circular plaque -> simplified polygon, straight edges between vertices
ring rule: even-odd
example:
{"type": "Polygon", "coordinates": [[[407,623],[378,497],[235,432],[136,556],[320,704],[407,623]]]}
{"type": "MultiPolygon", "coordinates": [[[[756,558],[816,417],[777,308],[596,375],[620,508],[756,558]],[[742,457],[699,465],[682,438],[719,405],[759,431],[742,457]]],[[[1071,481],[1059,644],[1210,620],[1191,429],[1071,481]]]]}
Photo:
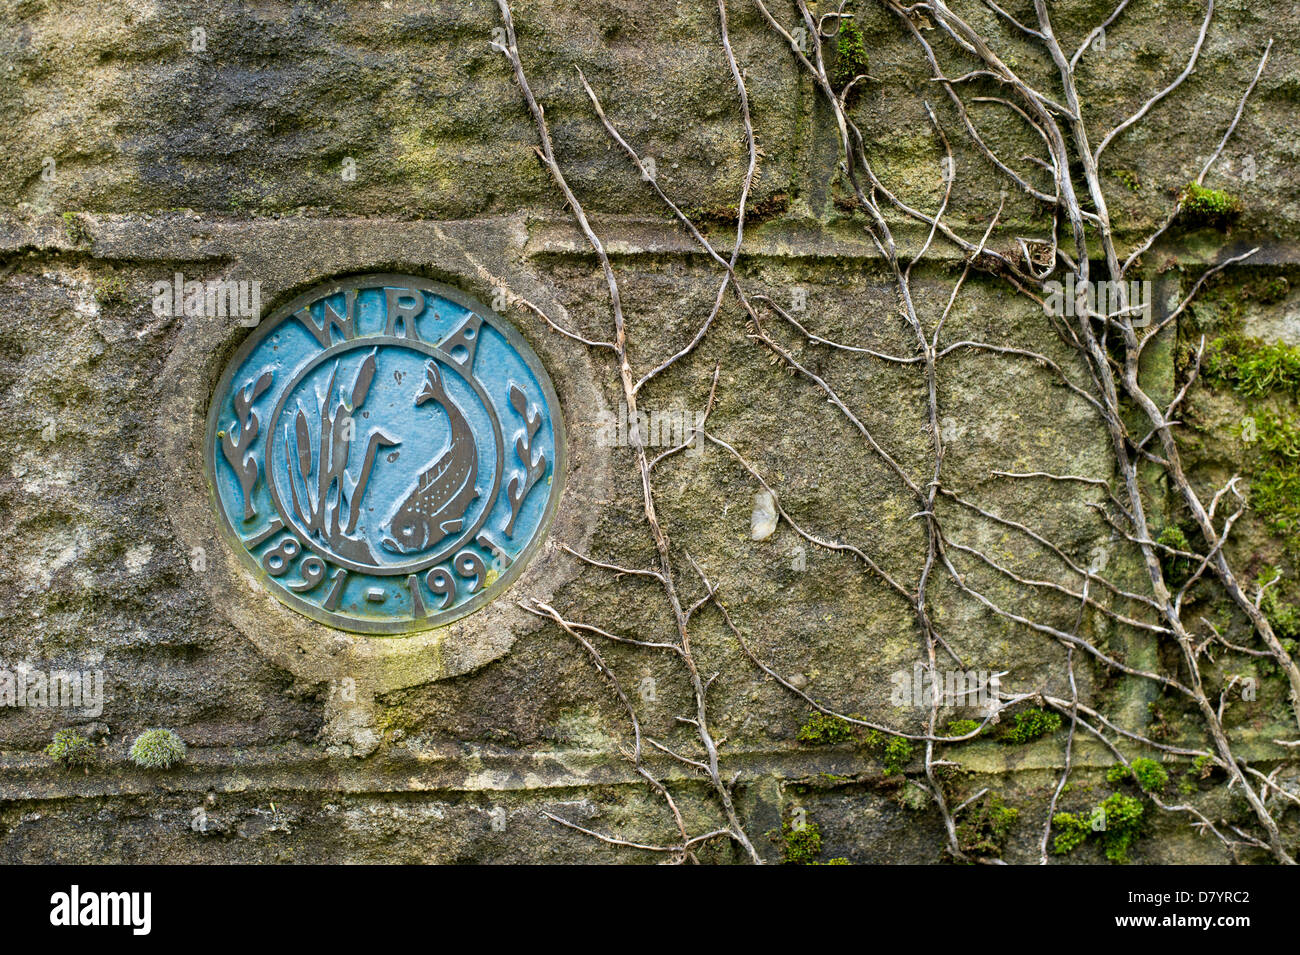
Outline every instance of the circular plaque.
{"type": "Polygon", "coordinates": [[[565,442],[557,399],[541,362],[514,328],[495,313],[451,288],[413,276],[368,275],[316,288],[278,310],[249,337],[225,369],[208,412],[205,449],[207,472],[223,528],[241,560],[281,602],[316,620],[351,632],[389,634],[434,628],[476,610],[504,590],[522,570],[545,536],[561,492],[565,442]]]}

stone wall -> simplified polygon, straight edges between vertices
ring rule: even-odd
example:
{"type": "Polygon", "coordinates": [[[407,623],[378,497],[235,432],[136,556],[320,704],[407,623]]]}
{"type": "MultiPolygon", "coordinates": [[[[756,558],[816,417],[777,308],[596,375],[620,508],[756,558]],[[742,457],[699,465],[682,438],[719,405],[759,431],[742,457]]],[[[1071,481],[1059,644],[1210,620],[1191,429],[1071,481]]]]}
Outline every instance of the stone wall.
{"type": "MultiPolygon", "coordinates": [[[[587,838],[542,813],[636,842],[674,839],[673,817],[626,757],[634,736],[620,701],[578,640],[518,606],[540,597],[574,619],[653,643],[675,635],[656,582],[585,565],[554,545],[491,608],[423,637],[359,637],[310,622],[277,604],[216,538],[202,459],[203,420],[218,376],[248,330],[231,321],[154,315],[149,288],[172,277],[258,280],[265,312],[334,276],[383,271],[428,276],[489,302],[504,288],[594,340],[611,337],[609,295],[597,261],[534,151],[538,136],[506,60],[490,46],[501,20],[493,2],[74,4],[3,0],[0,204],[0,662],[104,672],[104,711],[0,707],[0,860],[340,862],[645,861],[647,854],[587,838]],[[185,764],[163,773],[128,761],[129,743],[147,727],[170,727],[190,746],[185,764]],[[61,769],[41,751],[63,727],[76,727],[99,747],[87,771],[61,769]]],[[[664,208],[598,122],[577,78],[580,67],[624,136],[655,161],[658,183],[720,248],[729,248],[747,147],[712,2],[517,2],[520,50],[567,176],[607,247],[621,286],[632,360],[642,374],[686,344],[711,308],[723,275],[664,208]]],[[[787,682],[835,708],[918,731],[926,712],[890,699],[924,653],[911,608],[854,557],[808,544],[784,520],[768,539],[751,539],[755,481],[723,448],[709,444],[656,465],[656,498],[689,602],[705,593],[686,555],[705,573],[757,655],[787,682]]],[[[1296,18],[1240,2],[1219,3],[1196,74],[1108,157],[1114,216],[1128,242],[1158,226],[1222,137],[1269,36],[1276,46],[1217,177],[1248,200],[1231,232],[1175,230],[1147,259],[1161,315],[1211,262],[1260,246],[1231,276],[1233,287],[1293,273],[1300,210],[1295,163],[1296,18]]],[[[763,155],[738,271],[750,294],[807,303],[799,318],[820,336],[903,356],[914,351],[888,274],[837,173],[838,146],[829,111],[748,0],[730,0],[730,29],[763,155]]],[[[913,499],[843,413],[754,342],[731,296],[701,346],[642,391],[644,409],[703,412],[718,374],[709,431],[744,453],[803,527],[859,549],[915,587],[926,544],[913,499]]],[[[725,775],[760,854],[779,861],[781,823],[796,813],[820,826],[825,855],[860,862],[940,862],[943,822],[916,785],[919,758],[893,771],[870,746],[798,742],[809,706],[752,662],[711,606],[691,623],[725,775]]],[[[948,360],[941,377],[946,481],[972,499],[1138,587],[1141,567],[1090,508],[1094,490],[998,479],[993,470],[1109,475],[1107,438],[1095,415],[1049,372],[1001,354],[973,353],[948,360]]],[[[872,67],[855,107],[882,179],[927,210],[940,200],[942,151],[921,102],[933,103],[957,153],[952,226],[977,238],[1001,202],[1006,233],[1040,234],[1042,215],[973,149],[893,15],[871,6],[860,16],[872,67]]],[[[656,564],[631,451],[597,440],[622,399],[616,364],[514,307],[505,312],[550,370],[570,429],[570,478],[551,540],[624,568],[656,564]]],[[[1111,125],[1181,70],[1204,13],[1195,3],[1137,4],[1080,67],[1094,120],[1111,125]]],[[[782,337],[904,468],[923,480],[931,464],[924,377],[815,344],[781,330],[782,337]]],[[[937,625],[968,668],[1001,673],[1003,688],[1068,694],[1062,646],[987,611],[938,574],[927,595],[937,625]]],[[[1021,812],[1002,849],[1007,861],[1032,862],[1064,754],[1060,734],[1020,747],[985,738],[960,746],[961,792],[990,787],[1021,812]]],[[[974,339],[1048,355],[1076,382],[1083,372],[1040,312],[995,279],[973,272],[947,321],[944,341],[974,339]]],[[[698,759],[689,686],[673,655],[615,643],[600,648],[635,703],[643,733],[698,759]]],[[[949,531],[1029,575],[1061,572],[1021,536],[954,506],[949,531]]],[[[1079,693],[1135,728],[1161,719],[1149,684],[1079,669],[1079,693]]],[[[719,826],[717,801],[698,775],[651,747],[645,763],[670,783],[692,832],[719,826]]],[[[1134,855],[1144,862],[1229,861],[1227,852],[1164,816],[1134,855]]],[[[942,313],[964,258],[939,242],[912,278],[928,322],[942,313]]],[[[1078,607],[966,567],[1002,604],[1069,629],[1078,607]]],[[[1237,411],[1206,397],[1205,480],[1233,471],[1244,451],[1227,436],[1237,411]]],[[[1300,301],[1291,293],[1243,306],[1248,329],[1300,345],[1300,301]]],[[[1284,692],[1243,709],[1237,724],[1251,753],[1289,730],[1284,692]]],[[[1153,640],[1090,616],[1083,631],[1137,661],[1161,659],[1153,640]]],[[[979,114],[988,141],[1016,156],[1035,147],[1013,112],[979,114]]],[[[1078,787],[1104,789],[1110,753],[1081,741],[1073,754],[1078,787]]],[[[1281,543],[1248,517],[1240,546],[1247,560],[1287,566],[1281,543]]],[[[1077,41],[1110,5],[1066,4],[1057,30],[1077,41]]],[[[1146,373],[1173,397],[1178,339],[1171,334],[1146,373]]],[[[737,847],[716,839],[700,851],[707,861],[743,861],[737,847]]],[[[1026,48],[1016,68],[1047,78],[1052,63],[1026,48]]],[[[927,232],[899,218],[899,243],[916,251],[927,232]]]]}

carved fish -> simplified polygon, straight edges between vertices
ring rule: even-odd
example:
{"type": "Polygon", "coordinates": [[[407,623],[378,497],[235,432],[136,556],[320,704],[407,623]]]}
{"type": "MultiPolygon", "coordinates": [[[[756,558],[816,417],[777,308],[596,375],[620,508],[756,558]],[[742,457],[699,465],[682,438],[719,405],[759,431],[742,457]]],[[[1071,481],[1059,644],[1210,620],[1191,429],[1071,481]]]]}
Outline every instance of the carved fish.
{"type": "Polygon", "coordinates": [[[415,486],[399,505],[387,523],[389,534],[383,540],[383,546],[390,551],[405,554],[424,550],[463,527],[465,511],[480,494],[475,488],[478,459],[477,445],[471,428],[463,413],[446,392],[437,363],[431,360],[427,365],[425,382],[414,403],[418,407],[432,400],[443,408],[450,420],[450,443],[420,475],[415,486]]]}

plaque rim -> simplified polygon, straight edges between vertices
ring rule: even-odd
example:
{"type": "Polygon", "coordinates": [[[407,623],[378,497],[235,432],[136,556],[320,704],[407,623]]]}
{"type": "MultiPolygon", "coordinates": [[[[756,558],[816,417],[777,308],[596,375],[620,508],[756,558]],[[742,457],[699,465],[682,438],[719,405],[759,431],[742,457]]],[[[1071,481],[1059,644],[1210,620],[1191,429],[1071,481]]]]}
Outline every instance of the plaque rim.
{"type": "Polygon", "coordinates": [[[243,568],[252,574],[267,594],[296,614],[342,632],[379,637],[397,637],[436,631],[472,614],[505,595],[545,546],[565,489],[568,468],[567,435],[563,413],[550,376],[541,358],[514,324],[460,288],[414,274],[371,271],[319,282],[265,315],[226,360],[222,372],[208,398],[208,410],[204,418],[203,472],[210,505],[214,510],[220,538],[243,568]],[[273,329],[307,305],[349,289],[360,290],[387,286],[412,288],[438,295],[478,316],[502,335],[536,377],[547,404],[555,440],[555,459],[547,502],[532,538],[497,579],[457,607],[405,621],[371,621],[337,616],[282,588],[265,583],[268,575],[235,532],[216,486],[215,434],[220,408],[217,398],[226,393],[239,366],[273,329]]]}

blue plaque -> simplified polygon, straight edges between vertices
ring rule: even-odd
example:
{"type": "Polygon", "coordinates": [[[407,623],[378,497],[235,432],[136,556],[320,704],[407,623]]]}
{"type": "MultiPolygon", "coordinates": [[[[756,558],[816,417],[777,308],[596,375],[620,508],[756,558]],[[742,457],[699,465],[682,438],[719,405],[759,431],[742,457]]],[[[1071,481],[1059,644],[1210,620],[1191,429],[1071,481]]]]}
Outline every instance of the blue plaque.
{"type": "Polygon", "coordinates": [[[564,430],[554,389],[540,361],[509,322],[450,287],[408,275],[369,275],[321,286],[279,309],[248,338],[227,366],[210,405],[205,447],[207,470],[222,525],[242,561],[280,601],[317,621],[358,633],[393,634],[433,628],[472,612],[501,593],[520,572],[545,538],[561,492],[564,461],[564,430]]]}

